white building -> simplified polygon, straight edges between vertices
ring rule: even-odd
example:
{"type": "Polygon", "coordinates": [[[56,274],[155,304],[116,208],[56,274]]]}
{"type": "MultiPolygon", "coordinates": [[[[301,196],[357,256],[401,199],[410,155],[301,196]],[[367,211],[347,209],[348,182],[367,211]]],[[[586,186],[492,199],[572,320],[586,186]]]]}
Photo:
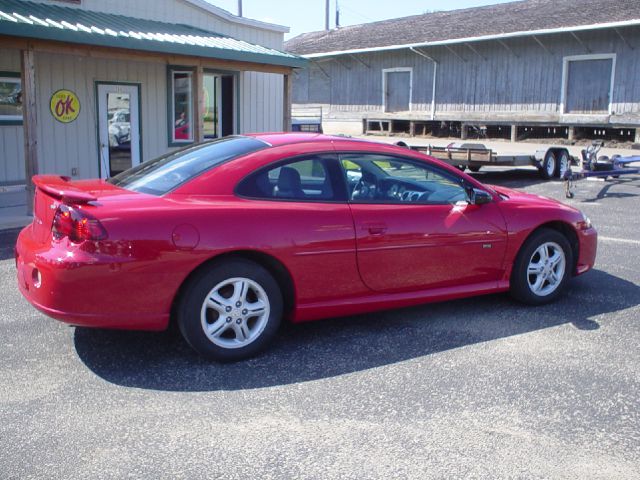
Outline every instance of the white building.
{"type": "Polygon", "coordinates": [[[287,28],[235,16],[202,0],[0,0],[0,187],[26,184],[29,191],[31,175],[45,173],[64,175],[74,178],[108,177],[129,167],[195,141],[237,133],[288,130],[290,122],[290,75],[294,67],[304,66],[305,60],[281,51],[287,28]]]}

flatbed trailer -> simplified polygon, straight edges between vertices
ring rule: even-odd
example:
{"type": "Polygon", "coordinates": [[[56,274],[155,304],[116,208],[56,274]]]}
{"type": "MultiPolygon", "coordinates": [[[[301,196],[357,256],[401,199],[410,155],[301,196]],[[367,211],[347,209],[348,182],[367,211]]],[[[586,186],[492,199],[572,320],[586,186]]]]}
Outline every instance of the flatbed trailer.
{"type": "Polygon", "coordinates": [[[499,154],[480,143],[453,143],[445,147],[439,147],[430,145],[424,146],[410,146],[401,141],[396,144],[427,154],[462,170],[466,168],[473,172],[477,172],[484,166],[533,166],[539,169],[541,176],[547,180],[554,177],[563,178],[570,166],[578,163],[577,159],[570,154],[567,148],[559,146],[552,146],[545,149],[538,149],[532,154],[499,154]]]}

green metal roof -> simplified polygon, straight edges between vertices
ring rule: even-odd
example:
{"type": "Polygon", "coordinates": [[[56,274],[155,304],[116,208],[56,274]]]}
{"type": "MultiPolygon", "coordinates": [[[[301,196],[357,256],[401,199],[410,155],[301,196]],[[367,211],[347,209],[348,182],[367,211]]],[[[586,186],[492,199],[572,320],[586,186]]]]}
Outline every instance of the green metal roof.
{"type": "Polygon", "coordinates": [[[74,8],[19,0],[0,0],[0,34],[66,42],[78,44],[102,46],[183,55],[293,67],[304,67],[308,61],[301,57],[186,25],[172,24],[74,8]]]}

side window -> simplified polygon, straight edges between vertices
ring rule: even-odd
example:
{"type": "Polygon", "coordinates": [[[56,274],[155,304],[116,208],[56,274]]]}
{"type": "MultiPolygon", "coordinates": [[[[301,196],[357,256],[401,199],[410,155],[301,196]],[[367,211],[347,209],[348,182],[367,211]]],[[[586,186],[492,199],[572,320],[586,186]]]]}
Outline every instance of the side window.
{"type": "Polygon", "coordinates": [[[241,181],[236,191],[239,195],[252,198],[310,201],[328,201],[343,200],[344,195],[340,194],[342,187],[335,181],[340,178],[335,171],[339,169],[333,155],[315,155],[311,157],[298,158],[292,161],[281,163],[274,167],[260,170],[241,181]]]}
{"type": "Polygon", "coordinates": [[[348,186],[349,201],[356,203],[407,203],[430,204],[451,204],[469,199],[462,179],[453,174],[414,160],[396,157],[366,154],[342,154],[340,162],[344,170],[348,186]]]}

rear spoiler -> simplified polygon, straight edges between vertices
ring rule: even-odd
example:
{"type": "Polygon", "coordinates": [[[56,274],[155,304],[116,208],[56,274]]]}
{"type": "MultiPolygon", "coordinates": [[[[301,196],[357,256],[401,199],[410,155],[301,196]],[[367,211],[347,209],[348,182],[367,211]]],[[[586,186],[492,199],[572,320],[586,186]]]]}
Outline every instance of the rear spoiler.
{"type": "Polygon", "coordinates": [[[64,204],[82,204],[97,201],[96,197],[85,191],[79,189],[70,184],[71,177],[55,175],[35,175],[32,180],[36,187],[51,196],[62,201],[64,204]]]}

